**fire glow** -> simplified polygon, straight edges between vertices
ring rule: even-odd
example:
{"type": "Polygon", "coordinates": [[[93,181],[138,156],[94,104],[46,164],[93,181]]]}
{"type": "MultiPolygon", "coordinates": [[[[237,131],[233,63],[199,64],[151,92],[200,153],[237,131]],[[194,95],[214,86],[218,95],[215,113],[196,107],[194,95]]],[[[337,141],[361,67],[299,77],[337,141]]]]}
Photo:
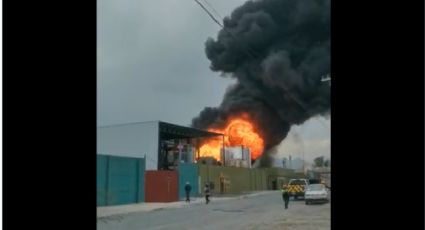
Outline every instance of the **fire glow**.
{"type": "MultiPolygon", "coordinates": [[[[243,146],[248,147],[251,151],[251,158],[254,160],[258,158],[262,153],[264,149],[264,141],[260,136],[255,130],[254,126],[248,119],[244,118],[234,118],[229,120],[229,121],[224,129],[208,129],[209,131],[224,134],[224,143],[225,147],[243,146]]],[[[220,159],[220,154],[222,146],[222,140],[223,139],[219,138],[209,140],[201,146],[199,150],[201,157],[213,157],[218,160],[220,159]]]]}

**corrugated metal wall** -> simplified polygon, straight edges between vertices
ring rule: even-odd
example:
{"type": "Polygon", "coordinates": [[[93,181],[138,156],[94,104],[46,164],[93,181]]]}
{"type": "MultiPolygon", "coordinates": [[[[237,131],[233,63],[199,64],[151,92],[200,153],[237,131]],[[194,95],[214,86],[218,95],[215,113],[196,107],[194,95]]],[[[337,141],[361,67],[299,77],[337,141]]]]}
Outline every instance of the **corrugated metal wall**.
{"type": "Polygon", "coordinates": [[[287,184],[288,183],[290,179],[295,178],[306,177],[302,174],[300,174],[293,172],[295,171],[291,169],[275,168],[263,168],[265,169],[261,169],[266,171],[267,179],[267,189],[271,190],[272,189],[277,189],[277,190],[281,189],[283,184],[287,184]]]}
{"type": "Polygon", "coordinates": [[[282,183],[288,179],[286,178],[298,178],[300,175],[294,173],[293,170],[287,170],[276,168],[270,168],[254,169],[230,167],[199,165],[199,174],[201,177],[201,190],[208,180],[214,184],[213,193],[219,194],[217,193],[237,194],[242,192],[251,191],[271,190],[273,187],[280,188],[282,183]],[[227,186],[223,184],[220,178],[224,178],[228,182],[227,186]],[[274,187],[272,182],[275,181],[276,185],[274,187]],[[225,189],[221,189],[224,185],[225,189]]]}
{"type": "Polygon", "coordinates": [[[214,184],[213,193],[221,193],[221,178],[225,178],[228,184],[224,190],[224,193],[232,194],[236,194],[240,193],[244,191],[252,191],[267,190],[267,184],[265,170],[243,168],[229,167],[215,166],[199,165],[199,174],[201,177],[201,186],[203,187],[208,180],[214,184]]]}
{"type": "Polygon", "coordinates": [[[198,165],[196,164],[180,164],[178,169],[179,177],[179,198],[181,199],[185,198],[185,190],[184,188],[187,181],[189,182],[192,188],[191,192],[191,196],[197,196],[199,195],[198,176],[198,165]]]}
{"type": "Polygon", "coordinates": [[[171,202],[178,201],[178,171],[169,171],[163,170],[165,171],[145,171],[145,202],[171,202]]]}
{"type": "Polygon", "coordinates": [[[142,158],[120,157],[116,156],[101,155],[97,155],[97,206],[128,204],[140,202],[144,202],[144,186],[145,160],[142,158]]]}

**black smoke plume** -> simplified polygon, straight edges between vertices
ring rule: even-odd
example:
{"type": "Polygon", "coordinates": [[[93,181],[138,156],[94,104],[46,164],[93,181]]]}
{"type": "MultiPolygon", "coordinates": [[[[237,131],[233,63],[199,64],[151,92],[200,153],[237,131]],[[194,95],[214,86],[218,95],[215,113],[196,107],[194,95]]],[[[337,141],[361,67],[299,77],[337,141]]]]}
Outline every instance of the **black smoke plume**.
{"type": "MultiPolygon", "coordinates": [[[[292,124],[301,124],[313,116],[322,115],[328,115],[330,110],[330,84],[321,81],[322,77],[330,73],[330,0],[262,0],[260,1],[249,1],[234,10],[231,15],[223,20],[224,29],[220,30],[216,39],[209,38],[206,42],[205,50],[208,58],[211,62],[210,68],[214,71],[222,72],[222,76],[229,76],[237,79],[236,85],[229,87],[220,106],[215,108],[207,107],[197,117],[192,120],[192,126],[204,129],[212,127],[222,128],[229,117],[248,112],[265,142],[265,152],[277,145],[286,137],[292,124]]],[[[268,166],[270,161],[266,159],[269,154],[263,154],[264,158],[260,160],[260,166],[268,166]]]]}

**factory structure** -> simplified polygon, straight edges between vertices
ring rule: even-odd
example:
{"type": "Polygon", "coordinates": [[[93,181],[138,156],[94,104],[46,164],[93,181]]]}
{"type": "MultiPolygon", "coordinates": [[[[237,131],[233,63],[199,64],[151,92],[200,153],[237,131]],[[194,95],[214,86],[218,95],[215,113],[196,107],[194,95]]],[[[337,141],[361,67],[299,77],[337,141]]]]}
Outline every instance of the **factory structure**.
{"type": "Polygon", "coordinates": [[[137,203],[142,202],[172,202],[184,199],[184,186],[187,181],[192,185],[192,196],[202,196],[203,185],[209,184],[213,195],[230,194],[236,194],[244,192],[277,189],[291,178],[303,177],[302,173],[297,175],[293,170],[278,168],[252,168],[252,163],[250,149],[243,146],[224,146],[224,134],[182,126],[160,121],[152,121],[105,126],[97,128],[97,206],[102,206],[137,203]],[[199,147],[204,141],[212,138],[222,141],[220,159],[200,155],[199,147]]]}

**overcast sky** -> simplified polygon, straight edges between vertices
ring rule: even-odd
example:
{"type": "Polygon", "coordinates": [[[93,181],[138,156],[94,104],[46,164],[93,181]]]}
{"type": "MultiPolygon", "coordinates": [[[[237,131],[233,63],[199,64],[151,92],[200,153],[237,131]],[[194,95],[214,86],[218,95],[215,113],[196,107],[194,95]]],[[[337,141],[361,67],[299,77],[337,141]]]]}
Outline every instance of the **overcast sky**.
{"type": "MultiPolygon", "coordinates": [[[[235,81],[221,77],[219,73],[213,72],[209,69],[209,61],[204,52],[204,43],[209,36],[215,38],[220,27],[212,21],[194,0],[98,0],[97,25],[97,116],[98,126],[131,122],[159,120],[187,126],[196,115],[206,106],[218,106],[222,100],[226,87],[235,81]]],[[[302,150],[308,160],[320,155],[328,156],[330,152],[330,119],[314,118],[301,126],[294,127],[285,140],[279,147],[279,155],[301,155],[302,150]],[[321,120],[323,124],[319,123],[317,119],[321,120]]],[[[246,0],[209,0],[209,2],[222,16],[229,15],[234,8],[242,4],[246,0]]]]}

